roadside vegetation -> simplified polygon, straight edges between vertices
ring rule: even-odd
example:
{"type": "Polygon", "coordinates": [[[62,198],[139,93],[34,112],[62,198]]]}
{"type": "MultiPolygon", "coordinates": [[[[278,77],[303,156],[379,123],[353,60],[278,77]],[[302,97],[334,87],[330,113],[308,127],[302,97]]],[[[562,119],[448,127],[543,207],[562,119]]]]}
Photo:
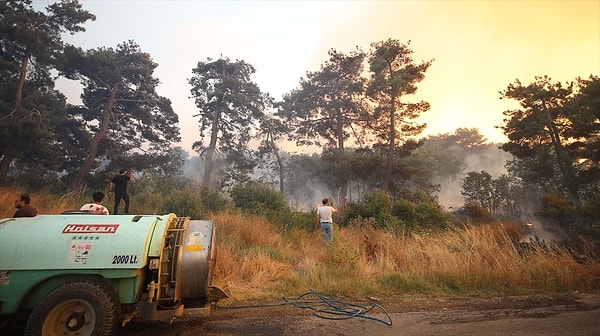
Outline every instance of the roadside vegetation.
{"type": "MultiPolygon", "coordinates": [[[[568,242],[531,240],[533,229],[515,222],[462,222],[447,213],[442,224],[416,227],[412,223],[409,231],[404,224],[382,226],[375,217],[346,220],[342,212],[337,219],[333,244],[326,252],[322,247],[320,233],[315,230],[315,218],[313,212],[296,212],[279,208],[270,210],[265,204],[256,204],[252,211],[244,210],[236,202],[244,201],[243,192],[237,192],[239,198],[214,200],[219,195],[206,193],[204,204],[209,204],[208,199],[213,197],[213,204],[223,207],[214,212],[203,205],[200,197],[190,199],[187,191],[182,191],[179,197],[168,197],[176,210],[168,211],[164,203],[134,202],[135,213],[152,213],[159,214],[173,212],[181,216],[189,216],[184,212],[202,213],[201,218],[214,218],[217,235],[217,262],[214,284],[231,290],[232,298],[220,303],[225,305],[243,301],[272,300],[296,296],[310,290],[335,295],[354,297],[419,297],[522,295],[554,293],[600,293],[600,252],[595,244],[580,236],[568,242]]],[[[60,197],[49,193],[33,193],[32,204],[42,214],[54,214],[78,208],[87,198],[72,195],[60,197]]],[[[14,188],[0,188],[0,201],[3,217],[10,217],[14,210],[11,206],[14,197],[23,191],[14,188]]],[[[362,205],[377,209],[377,197],[371,197],[371,203],[362,205]]],[[[261,196],[252,200],[260,203],[261,196]]],[[[431,218],[443,218],[438,215],[431,218]]]]}
{"type": "Polygon", "coordinates": [[[546,293],[598,292],[600,288],[600,261],[594,248],[577,252],[562,246],[518,244],[519,238],[525,234],[518,225],[497,223],[477,225],[458,226],[435,232],[424,232],[402,235],[374,228],[365,222],[351,226],[336,228],[334,244],[324,253],[319,233],[298,229],[281,232],[277,225],[260,218],[248,218],[240,215],[224,214],[216,217],[218,232],[218,261],[216,281],[228,285],[236,300],[272,297],[294,296],[308,290],[354,297],[374,296],[378,297],[423,295],[428,296],[467,295],[525,295],[546,293]]]}

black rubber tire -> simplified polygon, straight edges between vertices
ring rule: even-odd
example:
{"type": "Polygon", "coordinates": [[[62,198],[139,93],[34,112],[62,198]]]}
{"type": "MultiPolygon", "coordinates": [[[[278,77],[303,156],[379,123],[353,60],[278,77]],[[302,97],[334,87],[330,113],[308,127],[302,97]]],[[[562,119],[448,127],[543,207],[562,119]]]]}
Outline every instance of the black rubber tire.
{"type": "Polygon", "coordinates": [[[89,279],[80,281],[63,284],[48,294],[38,305],[31,314],[25,328],[25,335],[38,336],[73,335],[88,336],[112,336],[116,334],[121,318],[121,308],[114,290],[102,281],[89,279]]]}

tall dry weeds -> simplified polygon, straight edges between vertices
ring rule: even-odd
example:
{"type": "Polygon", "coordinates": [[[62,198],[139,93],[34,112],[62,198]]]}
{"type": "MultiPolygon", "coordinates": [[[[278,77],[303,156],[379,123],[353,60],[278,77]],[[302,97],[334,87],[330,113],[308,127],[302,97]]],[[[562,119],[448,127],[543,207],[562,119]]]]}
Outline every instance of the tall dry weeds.
{"type": "MultiPolygon", "coordinates": [[[[40,214],[58,214],[64,211],[78,209],[83,204],[89,201],[90,196],[69,195],[57,196],[48,192],[40,191],[38,192],[30,192],[31,201],[30,205],[34,207],[38,212],[40,214]]],[[[12,217],[16,210],[14,207],[14,202],[22,193],[28,193],[28,191],[26,190],[14,187],[0,187],[0,218],[5,218],[12,217]]]]}
{"type": "Polygon", "coordinates": [[[233,300],[294,296],[309,290],[354,296],[367,295],[411,295],[528,294],[536,292],[568,292],[572,291],[595,292],[600,291],[600,262],[596,259],[581,263],[576,261],[567,249],[557,247],[550,249],[534,245],[525,253],[517,248],[516,242],[518,237],[511,225],[488,225],[457,228],[435,233],[416,233],[409,236],[400,236],[366,226],[357,226],[334,229],[334,244],[324,252],[318,232],[293,231],[280,234],[276,225],[259,218],[248,218],[238,215],[219,215],[216,219],[218,234],[218,249],[217,276],[234,294],[233,300]]]}

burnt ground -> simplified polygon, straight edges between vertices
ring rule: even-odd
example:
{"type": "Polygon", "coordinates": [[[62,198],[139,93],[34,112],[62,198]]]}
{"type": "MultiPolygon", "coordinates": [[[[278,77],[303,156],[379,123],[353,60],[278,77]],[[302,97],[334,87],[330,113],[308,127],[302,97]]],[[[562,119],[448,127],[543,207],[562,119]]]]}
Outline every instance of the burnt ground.
{"type": "MultiPolygon", "coordinates": [[[[227,307],[224,301],[214,309],[209,317],[179,319],[172,322],[129,322],[117,335],[130,336],[175,336],[198,335],[215,336],[252,335],[333,335],[341,336],[370,335],[491,335],[600,335],[600,295],[576,294],[572,295],[545,295],[520,297],[424,299],[420,298],[369,298],[362,300],[344,300],[318,301],[311,297],[304,301],[284,300],[262,304],[250,303],[237,303],[235,307],[227,307]]],[[[22,335],[22,329],[15,325],[0,330],[1,335],[22,335]]]]}

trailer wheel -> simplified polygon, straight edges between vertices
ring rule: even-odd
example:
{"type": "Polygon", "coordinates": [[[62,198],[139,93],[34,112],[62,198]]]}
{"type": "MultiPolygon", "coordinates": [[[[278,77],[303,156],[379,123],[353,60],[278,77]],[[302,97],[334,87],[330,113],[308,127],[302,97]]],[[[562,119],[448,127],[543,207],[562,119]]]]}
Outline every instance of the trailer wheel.
{"type": "Polygon", "coordinates": [[[110,336],[115,335],[121,316],[120,306],[115,293],[111,287],[100,281],[87,280],[64,284],[49,293],[38,305],[31,314],[25,328],[25,335],[53,336],[58,335],[75,335],[88,336],[95,335],[110,336]]]}

